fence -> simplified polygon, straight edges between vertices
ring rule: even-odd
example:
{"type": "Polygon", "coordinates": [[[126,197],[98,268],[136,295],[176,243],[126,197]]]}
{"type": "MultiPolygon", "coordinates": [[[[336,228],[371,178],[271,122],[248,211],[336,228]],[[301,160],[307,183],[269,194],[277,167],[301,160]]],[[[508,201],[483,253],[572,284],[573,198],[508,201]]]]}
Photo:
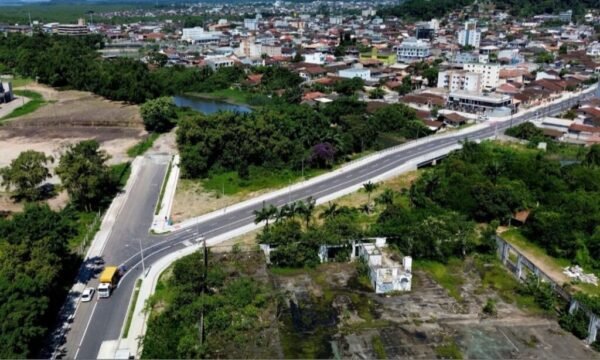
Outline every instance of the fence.
{"type": "Polygon", "coordinates": [[[507,241],[496,235],[497,252],[502,262],[519,281],[524,281],[527,277],[529,272],[537,277],[541,281],[549,283],[554,292],[565,300],[570,304],[568,313],[572,314],[576,311],[581,310],[585,312],[589,320],[588,327],[588,336],[585,343],[592,344],[596,339],[597,332],[600,325],[600,318],[594,313],[585,307],[571,296],[566,290],[538,267],[507,241]]]}

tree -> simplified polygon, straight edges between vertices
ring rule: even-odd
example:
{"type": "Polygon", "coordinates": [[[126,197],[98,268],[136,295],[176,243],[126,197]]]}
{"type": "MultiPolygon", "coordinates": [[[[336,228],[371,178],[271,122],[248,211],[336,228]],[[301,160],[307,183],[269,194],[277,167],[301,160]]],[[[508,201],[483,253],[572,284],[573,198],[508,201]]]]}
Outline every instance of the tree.
{"type": "Polygon", "coordinates": [[[596,166],[596,167],[600,166],[600,144],[595,144],[590,147],[590,148],[584,160],[584,163],[589,166],[596,166]]]}
{"type": "Polygon", "coordinates": [[[42,195],[39,185],[45,180],[50,177],[50,173],[48,169],[45,165],[49,162],[55,161],[51,156],[46,156],[44,153],[30,150],[21,153],[16,159],[12,160],[10,166],[4,168],[0,170],[0,174],[3,180],[2,185],[6,187],[7,191],[13,186],[15,189],[15,196],[19,199],[24,199],[28,201],[32,201],[39,200],[42,195]]]}
{"type": "Polygon", "coordinates": [[[364,80],[358,77],[355,77],[351,79],[342,79],[336,82],[334,86],[334,90],[339,93],[344,95],[351,96],[356,92],[362,90],[364,86],[364,80]]]}
{"type": "Polygon", "coordinates": [[[370,90],[369,97],[371,99],[381,99],[384,97],[385,93],[385,92],[382,88],[378,87],[376,87],[376,88],[371,91],[370,90]]]}
{"type": "Polygon", "coordinates": [[[270,220],[277,215],[277,209],[274,205],[270,204],[266,207],[264,201],[263,203],[263,207],[259,210],[254,210],[253,212],[255,216],[254,224],[258,224],[264,221],[265,221],[265,228],[268,232],[269,224],[269,220],[270,220]]]}
{"type": "Polygon", "coordinates": [[[392,205],[394,201],[395,195],[394,191],[392,189],[386,188],[375,200],[375,202],[386,206],[392,205]]]}
{"type": "Polygon", "coordinates": [[[552,53],[545,51],[543,51],[536,56],[535,62],[541,64],[546,63],[544,64],[548,64],[554,61],[554,57],[552,53]]]}
{"type": "Polygon", "coordinates": [[[156,99],[150,100],[143,104],[140,109],[144,124],[147,131],[165,132],[169,130],[174,126],[177,115],[175,108],[175,105],[170,97],[161,97],[156,99]]]}
{"type": "Polygon", "coordinates": [[[77,207],[89,210],[103,206],[105,201],[111,197],[114,192],[116,187],[110,175],[110,171],[106,163],[109,158],[105,151],[99,149],[99,145],[97,141],[93,140],[86,140],[70,146],[65,154],[62,155],[56,171],[68,193],[72,201],[77,207]]]}
{"type": "Polygon", "coordinates": [[[377,189],[379,185],[370,181],[368,182],[363,184],[363,187],[368,196],[368,200],[367,203],[370,204],[371,193],[377,189]]]}
{"type": "Polygon", "coordinates": [[[311,219],[316,206],[316,202],[311,196],[304,201],[299,202],[297,210],[300,216],[304,218],[306,225],[307,229],[308,227],[311,219]]]}
{"type": "Polygon", "coordinates": [[[319,216],[319,218],[324,219],[329,219],[334,217],[339,214],[339,209],[337,203],[333,203],[329,202],[327,207],[323,210],[319,216]]]}

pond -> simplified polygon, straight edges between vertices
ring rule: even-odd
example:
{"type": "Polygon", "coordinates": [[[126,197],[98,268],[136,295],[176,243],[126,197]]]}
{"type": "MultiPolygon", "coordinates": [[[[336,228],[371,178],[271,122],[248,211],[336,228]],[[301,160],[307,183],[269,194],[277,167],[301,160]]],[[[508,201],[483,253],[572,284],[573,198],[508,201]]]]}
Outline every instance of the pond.
{"type": "Polygon", "coordinates": [[[242,113],[248,113],[253,111],[249,106],[233,104],[221,101],[190,96],[182,95],[172,97],[177,107],[188,107],[205,114],[212,114],[221,111],[230,111],[242,113]]]}

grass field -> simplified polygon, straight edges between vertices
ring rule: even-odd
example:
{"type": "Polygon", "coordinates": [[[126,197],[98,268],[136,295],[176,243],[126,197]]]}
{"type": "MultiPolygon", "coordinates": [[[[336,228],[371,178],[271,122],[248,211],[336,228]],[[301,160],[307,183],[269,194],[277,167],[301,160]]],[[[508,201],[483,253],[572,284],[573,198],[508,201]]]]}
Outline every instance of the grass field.
{"type": "Polygon", "coordinates": [[[459,259],[451,258],[446,265],[435,261],[421,260],[415,260],[414,265],[415,269],[423,270],[431,275],[431,276],[438,284],[446,289],[450,295],[458,301],[463,301],[460,292],[460,287],[464,284],[464,279],[462,276],[463,270],[462,272],[463,261],[459,259]]]}
{"type": "MultiPolygon", "coordinates": [[[[0,120],[4,120],[19,117],[31,113],[35,111],[46,103],[41,94],[33,91],[27,90],[15,90],[14,92],[16,95],[26,97],[30,99],[30,101],[12,111],[12,112],[1,119],[0,120]]],[[[14,101],[19,101],[18,99],[14,101]]]]}
{"type": "Polygon", "coordinates": [[[235,104],[245,105],[248,103],[248,99],[249,93],[241,90],[228,88],[230,89],[226,89],[216,90],[212,92],[208,93],[189,93],[190,96],[222,101],[235,104]]]}
{"type": "MultiPolygon", "coordinates": [[[[302,172],[291,170],[270,170],[258,167],[250,167],[249,171],[250,173],[249,179],[241,179],[236,171],[230,171],[212,174],[206,179],[202,180],[202,184],[205,189],[221,195],[232,195],[240,193],[248,193],[265,189],[275,189],[284,187],[294,183],[302,179],[302,172]]],[[[304,171],[304,178],[314,177],[327,171],[320,169],[308,169],[304,171]]]]}

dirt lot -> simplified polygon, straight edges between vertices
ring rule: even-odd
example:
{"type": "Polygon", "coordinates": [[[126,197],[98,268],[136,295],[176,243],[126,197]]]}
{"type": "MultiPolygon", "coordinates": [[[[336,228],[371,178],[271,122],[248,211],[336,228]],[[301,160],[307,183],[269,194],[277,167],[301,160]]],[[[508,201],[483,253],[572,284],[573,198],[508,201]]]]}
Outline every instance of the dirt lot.
{"type": "MultiPolygon", "coordinates": [[[[31,84],[19,89],[27,89],[41,93],[49,103],[32,113],[6,122],[0,128],[0,168],[6,166],[22,152],[28,150],[36,150],[52,156],[56,159],[49,167],[51,171],[56,167],[61,154],[68,145],[87,139],[95,139],[110,156],[109,165],[130,161],[126,150],[141,140],[145,134],[137,106],[108,101],[89,93],[77,91],[60,91],[38,84],[31,84]]],[[[0,194],[0,211],[17,211],[23,206],[19,204],[13,204],[7,194],[0,194]]],[[[48,202],[53,208],[61,207],[66,200],[65,196],[60,195],[48,202]]],[[[57,183],[58,179],[54,177],[48,181],[57,183]]]]}
{"type": "Polygon", "coordinates": [[[52,88],[38,84],[30,84],[18,89],[26,89],[40,93],[48,103],[34,112],[7,122],[7,126],[37,126],[49,127],[62,126],[108,126],[142,128],[143,124],[139,112],[138,106],[107,100],[87,92],[70,90],[64,91],[58,91],[52,88]]]}
{"type": "Polygon", "coordinates": [[[600,357],[572,335],[561,330],[555,319],[522,311],[514,305],[505,302],[489,289],[481,290],[479,276],[470,273],[467,281],[461,288],[462,301],[458,301],[423,271],[415,270],[413,274],[413,288],[411,292],[386,297],[377,295],[357,285],[354,264],[323,264],[314,270],[272,275],[275,287],[284,292],[289,306],[281,311],[280,337],[286,357],[334,357],[359,359],[376,358],[382,354],[388,358],[410,358],[425,359],[448,357],[449,353],[471,359],[587,359],[600,357]],[[497,316],[483,316],[482,308],[489,296],[497,299],[497,316]]]}

